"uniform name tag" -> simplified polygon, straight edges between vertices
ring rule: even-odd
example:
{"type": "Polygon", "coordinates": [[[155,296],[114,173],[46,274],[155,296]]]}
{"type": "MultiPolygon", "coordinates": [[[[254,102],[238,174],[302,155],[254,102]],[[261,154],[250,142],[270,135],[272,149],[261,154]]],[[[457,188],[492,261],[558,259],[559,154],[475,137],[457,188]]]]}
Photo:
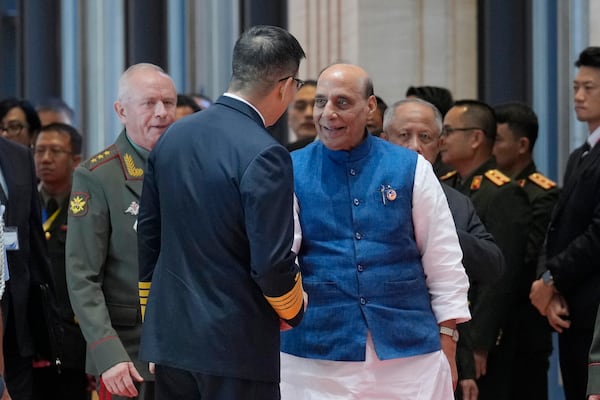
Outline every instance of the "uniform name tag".
{"type": "Polygon", "coordinates": [[[6,251],[12,251],[19,250],[18,231],[18,227],[4,227],[4,246],[6,251]]]}

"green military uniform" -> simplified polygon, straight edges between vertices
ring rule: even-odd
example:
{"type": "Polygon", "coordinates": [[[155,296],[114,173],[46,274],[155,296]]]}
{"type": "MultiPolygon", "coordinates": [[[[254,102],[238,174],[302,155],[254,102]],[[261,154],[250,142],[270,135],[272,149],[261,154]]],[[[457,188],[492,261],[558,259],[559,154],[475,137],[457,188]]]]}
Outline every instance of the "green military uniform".
{"type": "Polygon", "coordinates": [[[495,285],[472,285],[469,291],[469,298],[472,309],[472,320],[467,324],[458,325],[462,335],[457,350],[457,365],[459,369],[459,379],[475,379],[475,370],[472,350],[488,351],[488,364],[487,375],[478,380],[481,398],[490,399],[511,399],[511,389],[506,383],[510,381],[509,375],[515,351],[514,334],[508,334],[514,321],[510,314],[517,302],[517,286],[522,280],[531,209],[525,192],[511,179],[495,169],[495,161],[490,159],[466,177],[461,177],[454,171],[444,175],[440,179],[471,198],[477,213],[487,230],[495,239],[505,258],[505,273],[495,285]]]}
{"type": "Polygon", "coordinates": [[[543,245],[547,229],[554,206],[558,200],[559,190],[557,184],[537,171],[533,162],[516,176],[515,180],[526,192],[532,208],[532,217],[525,261],[525,277],[519,284],[519,303],[515,311],[514,316],[518,327],[516,345],[517,352],[513,372],[513,377],[517,390],[514,395],[514,399],[542,400],[547,399],[547,373],[549,366],[549,357],[552,351],[552,344],[551,329],[546,318],[539,313],[531,303],[528,295],[532,284],[537,277],[536,271],[540,252],[543,245]]]}
{"type": "Polygon", "coordinates": [[[593,339],[590,350],[590,361],[588,371],[588,378],[587,395],[596,394],[600,394],[600,308],[599,306],[596,319],[593,339]]]}
{"type": "Polygon", "coordinates": [[[87,343],[86,371],[97,376],[118,363],[133,360],[137,369],[145,380],[152,379],[147,364],[136,361],[141,331],[141,316],[138,293],[137,217],[145,164],[149,152],[132,144],[123,130],[114,144],[87,160],[75,170],[69,206],[68,230],[66,248],[67,284],[72,305],[87,343]]]}

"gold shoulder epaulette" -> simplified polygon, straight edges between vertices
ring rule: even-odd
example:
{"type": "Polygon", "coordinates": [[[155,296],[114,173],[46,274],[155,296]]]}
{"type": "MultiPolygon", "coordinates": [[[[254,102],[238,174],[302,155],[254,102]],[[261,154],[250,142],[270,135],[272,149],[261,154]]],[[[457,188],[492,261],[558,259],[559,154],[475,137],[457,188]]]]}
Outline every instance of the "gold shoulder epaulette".
{"type": "Polygon", "coordinates": [[[486,171],[484,175],[492,182],[496,185],[498,186],[502,186],[507,183],[511,181],[511,179],[507,176],[498,170],[497,169],[494,169],[486,171]]]}
{"type": "Polygon", "coordinates": [[[96,154],[91,157],[82,164],[82,166],[92,171],[101,165],[105,164],[108,161],[118,156],[118,152],[115,145],[112,145],[107,148],[96,154]]]}
{"type": "Polygon", "coordinates": [[[528,177],[530,181],[531,181],[540,187],[546,190],[548,190],[557,186],[555,182],[538,172],[537,172],[530,174],[528,177]]]}
{"type": "Polygon", "coordinates": [[[455,170],[447,173],[440,177],[438,178],[443,181],[451,178],[457,174],[457,171],[455,170]]]}

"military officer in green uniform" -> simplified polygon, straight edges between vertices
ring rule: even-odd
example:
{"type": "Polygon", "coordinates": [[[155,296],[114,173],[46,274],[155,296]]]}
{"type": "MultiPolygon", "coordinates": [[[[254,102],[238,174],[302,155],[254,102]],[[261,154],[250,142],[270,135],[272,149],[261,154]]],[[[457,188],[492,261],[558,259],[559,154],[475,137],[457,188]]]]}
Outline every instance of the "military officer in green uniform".
{"type": "Polygon", "coordinates": [[[543,175],[537,169],[533,159],[533,149],[538,136],[538,120],[536,114],[527,104],[512,102],[495,106],[497,124],[497,136],[493,151],[499,169],[517,182],[526,192],[532,208],[532,217],[525,261],[525,279],[519,282],[519,306],[512,312],[518,326],[516,348],[516,361],[512,369],[515,386],[519,388],[514,395],[515,399],[543,400],[548,398],[547,376],[552,345],[551,329],[546,318],[541,315],[530,302],[528,294],[531,285],[538,275],[536,272],[539,256],[553,209],[558,199],[559,190],[556,183],[543,175]]]}
{"type": "Polygon", "coordinates": [[[138,265],[136,224],[146,159],[156,142],[175,118],[176,92],[172,79],[159,67],[151,64],[136,64],[125,71],[119,81],[118,99],[113,107],[125,128],[113,144],[85,161],[75,170],[69,208],[67,243],[67,281],[71,303],[87,343],[87,372],[100,377],[100,398],[106,393],[129,398],[153,399],[153,386],[146,381],[153,380],[146,363],[137,362],[137,355],[142,323],[138,292],[138,265]]]}
{"type": "Polygon", "coordinates": [[[472,319],[462,332],[472,347],[472,352],[462,351],[458,353],[459,383],[457,394],[462,400],[462,392],[466,393],[465,398],[476,398],[478,390],[481,399],[512,399],[512,379],[510,375],[515,348],[514,320],[511,313],[519,297],[518,288],[523,280],[524,265],[531,210],[526,194],[513,180],[498,170],[492,154],[493,145],[496,137],[496,122],[493,109],[486,104],[475,100],[463,100],[455,103],[445,116],[440,148],[443,162],[456,169],[441,177],[443,181],[471,198],[477,213],[487,230],[495,239],[505,258],[505,272],[496,284],[471,287],[470,298],[472,309],[472,319]]]}

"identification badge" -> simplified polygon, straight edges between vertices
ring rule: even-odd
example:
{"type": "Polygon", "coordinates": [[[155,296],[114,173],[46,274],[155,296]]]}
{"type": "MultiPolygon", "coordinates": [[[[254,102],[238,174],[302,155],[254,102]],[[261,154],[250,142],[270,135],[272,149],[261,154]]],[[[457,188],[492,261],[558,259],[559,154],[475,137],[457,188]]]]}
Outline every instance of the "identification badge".
{"type": "Polygon", "coordinates": [[[4,227],[4,246],[6,251],[12,251],[19,250],[18,231],[18,227],[4,227]]]}

